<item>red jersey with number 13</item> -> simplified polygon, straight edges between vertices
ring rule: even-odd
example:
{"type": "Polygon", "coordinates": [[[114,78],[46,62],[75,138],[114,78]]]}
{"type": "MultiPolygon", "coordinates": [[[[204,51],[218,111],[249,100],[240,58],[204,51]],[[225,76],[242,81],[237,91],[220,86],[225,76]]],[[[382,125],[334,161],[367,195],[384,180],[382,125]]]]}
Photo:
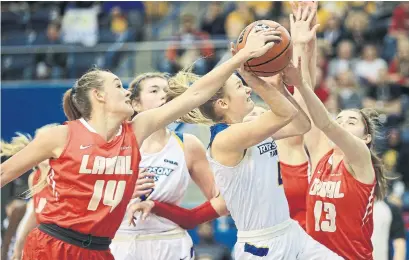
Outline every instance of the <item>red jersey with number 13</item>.
{"type": "Polygon", "coordinates": [[[130,123],[123,123],[119,131],[112,141],[107,142],[83,119],[66,122],[69,129],[68,140],[63,152],[59,158],[50,160],[51,169],[49,176],[47,203],[39,216],[40,223],[51,223],[83,233],[96,236],[113,238],[124,216],[128,204],[131,198],[138,175],[140,156],[138,145],[130,123]]]}
{"type": "Polygon", "coordinates": [[[307,197],[307,233],[319,242],[346,259],[355,260],[369,260],[373,259],[372,254],[373,249],[371,241],[371,237],[373,232],[373,219],[372,215],[376,180],[371,184],[364,184],[355,179],[348,171],[344,164],[343,159],[337,166],[333,165],[332,160],[333,150],[331,150],[319,161],[311,180],[307,197]],[[336,167],[332,172],[332,167],[336,167]]]}

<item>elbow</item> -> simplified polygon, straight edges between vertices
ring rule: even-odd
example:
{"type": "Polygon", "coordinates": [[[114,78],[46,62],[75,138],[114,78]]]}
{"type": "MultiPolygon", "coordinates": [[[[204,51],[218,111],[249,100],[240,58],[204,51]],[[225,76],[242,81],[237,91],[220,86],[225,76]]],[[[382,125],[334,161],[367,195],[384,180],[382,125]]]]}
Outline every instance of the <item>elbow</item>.
{"type": "Polygon", "coordinates": [[[291,112],[285,120],[285,121],[289,123],[293,120],[300,115],[300,111],[294,107],[291,112]]]}

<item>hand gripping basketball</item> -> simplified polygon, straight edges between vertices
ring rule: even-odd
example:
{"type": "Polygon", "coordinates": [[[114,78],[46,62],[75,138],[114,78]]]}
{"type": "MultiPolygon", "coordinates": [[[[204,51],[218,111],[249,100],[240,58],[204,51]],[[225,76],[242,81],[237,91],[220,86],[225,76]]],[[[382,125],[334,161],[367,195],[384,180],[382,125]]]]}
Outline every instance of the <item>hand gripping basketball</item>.
{"type": "Polygon", "coordinates": [[[246,44],[243,50],[248,52],[250,59],[259,57],[263,55],[270,49],[274,46],[276,42],[281,42],[280,34],[282,33],[271,28],[265,29],[259,29],[255,28],[249,33],[246,44]]]}

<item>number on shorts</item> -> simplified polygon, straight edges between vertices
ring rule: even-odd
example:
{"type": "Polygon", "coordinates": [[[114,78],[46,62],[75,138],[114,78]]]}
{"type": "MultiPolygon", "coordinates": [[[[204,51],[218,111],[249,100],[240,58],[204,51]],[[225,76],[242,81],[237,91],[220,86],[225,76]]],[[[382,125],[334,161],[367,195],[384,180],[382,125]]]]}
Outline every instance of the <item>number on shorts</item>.
{"type": "MultiPolygon", "coordinates": [[[[123,197],[126,185],[126,181],[109,180],[106,185],[104,194],[103,199],[103,204],[107,206],[111,206],[110,213],[116,208],[121,201],[123,197]]],[[[94,192],[87,209],[93,211],[97,209],[102,197],[105,184],[105,180],[97,180],[94,186],[94,192]]]]}
{"type": "Polygon", "coordinates": [[[281,186],[283,183],[281,173],[280,163],[281,162],[277,161],[278,167],[277,166],[278,170],[278,186],[281,186]]]}
{"type": "Polygon", "coordinates": [[[315,231],[334,232],[336,231],[336,212],[335,205],[331,203],[319,201],[316,201],[314,208],[315,227],[315,231]],[[320,224],[320,220],[322,213],[323,209],[326,212],[325,217],[326,220],[323,220],[320,224]]]}

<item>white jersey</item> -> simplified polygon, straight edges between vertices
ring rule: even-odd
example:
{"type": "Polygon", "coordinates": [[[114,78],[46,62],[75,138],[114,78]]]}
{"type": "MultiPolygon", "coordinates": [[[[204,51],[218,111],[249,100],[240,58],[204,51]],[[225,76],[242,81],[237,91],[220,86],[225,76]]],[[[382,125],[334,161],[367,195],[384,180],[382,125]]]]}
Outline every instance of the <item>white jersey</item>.
{"type": "MultiPolygon", "coordinates": [[[[141,153],[141,157],[140,168],[148,168],[150,172],[155,173],[155,186],[154,190],[149,196],[150,199],[173,204],[178,205],[180,204],[187,189],[190,178],[185,159],[185,156],[183,148],[183,142],[180,136],[172,132],[168,142],[163,149],[159,152],[151,154],[147,154],[141,153]]],[[[136,226],[129,226],[129,218],[127,213],[118,231],[119,232],[131,232],[134,234],[147,234],[165,232],[177,228],[178,225],[167,219],[151,213],[144,221],[141,221],[141,213],[136,213],[136,226]]],[[[131,201],[130,203],[140,200],[139,198],[131,201]]]]}
{"type": "Polygon", "coordinates": [[[269,138],[264,141],[246,150],[244,157],[240,163],[233,167],[224,166],[219,163],[210,156],[210,152],[208,150],[208,157],[215,176],[215,181],[222,195],[239,231],[257,230],[272,227],[289,219],[289,209],[287,200],[285,196],[280,173],[277,146],[272,138],[269,138]]]}

